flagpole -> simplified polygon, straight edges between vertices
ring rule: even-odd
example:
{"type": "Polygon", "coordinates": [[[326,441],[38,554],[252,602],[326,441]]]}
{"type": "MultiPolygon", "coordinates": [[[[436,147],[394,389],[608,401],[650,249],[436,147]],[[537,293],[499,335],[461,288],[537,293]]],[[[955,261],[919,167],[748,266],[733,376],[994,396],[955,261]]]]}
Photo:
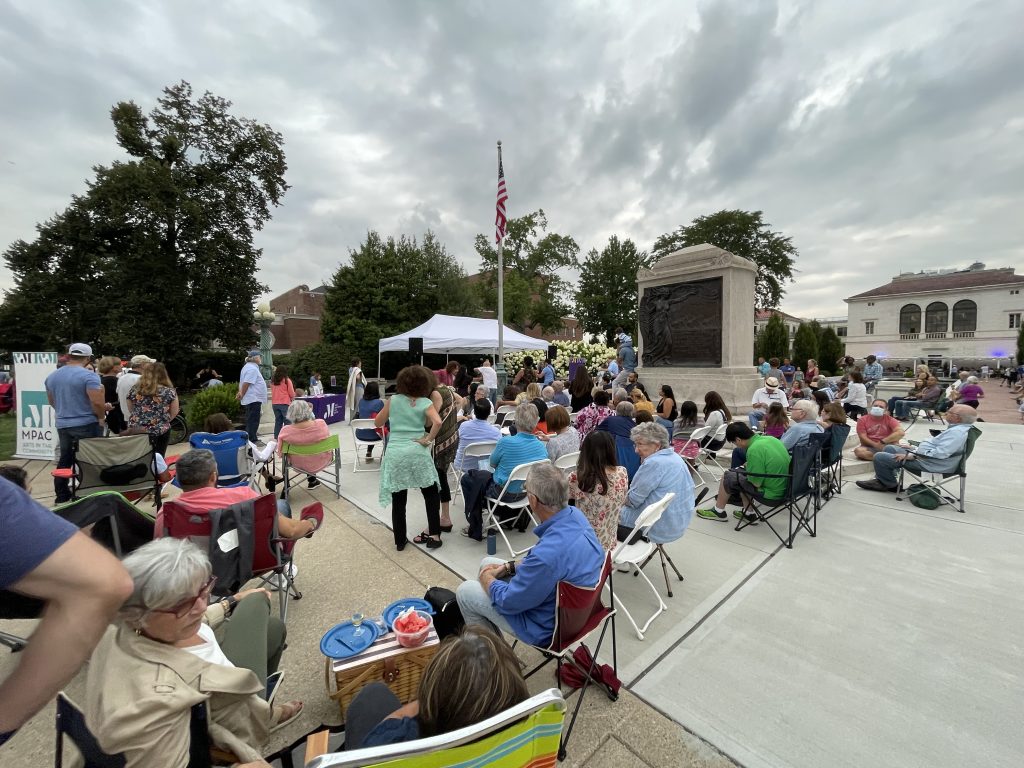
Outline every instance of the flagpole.
{"type": "MultiPolygon", "coordinates": [[[[497,309],[498,331],[498,352],[495,367],[496,376],[498,383],[499,395],[503,392],[506,385],[507,377],[503,360],[504,351],[503,344],[503,325],[504,321],[503,310],[503,236],[498,240],[497,267],[497,309]]],[[[497,143],[497,149],[500,169],[502,166],[502,143],[499,139],[497,143]]]]}

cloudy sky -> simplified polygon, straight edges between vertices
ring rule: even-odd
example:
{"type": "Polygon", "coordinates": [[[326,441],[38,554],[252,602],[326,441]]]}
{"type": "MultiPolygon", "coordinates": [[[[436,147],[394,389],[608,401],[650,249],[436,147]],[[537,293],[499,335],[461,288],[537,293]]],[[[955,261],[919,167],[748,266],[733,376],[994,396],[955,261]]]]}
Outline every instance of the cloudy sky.
{"type": "MultiPolygon", "coordinates": [[[[477,268],[472,236],[493,230],[497,138],[503,141],[512,217],[543,207],[554,230],[574,236],[584,252],[617,233],[648,249],[658,235],[720,208],[761,209],[773,228],[791,236],[800,252],[797,281],[790,285],[782,308],[804,317],[845,315],[844,297],[883,283],[899,271],[965,266],[974,260],[1024,269],[1024,43],[1024,4],[1016,0],[917,0],[671,2],[327,2],[170,2],[2,0],[0,18],[0,247],[34,235],[34,225],[62,208],[91,175],[91,166],[121,158],[107,115],[115,101],[132,99],[149,111],[162,87],[183,79],[234,102],[234,112],[268,123],[285,135],[290,191],[258,240],[264,251],[260,277],[274,292],[324,282],[371,227],[385,234],[435,232],[470,272],[477,268]]],[[[10,274],[0,266],[0,288],[11,287],[10,274]]]]}

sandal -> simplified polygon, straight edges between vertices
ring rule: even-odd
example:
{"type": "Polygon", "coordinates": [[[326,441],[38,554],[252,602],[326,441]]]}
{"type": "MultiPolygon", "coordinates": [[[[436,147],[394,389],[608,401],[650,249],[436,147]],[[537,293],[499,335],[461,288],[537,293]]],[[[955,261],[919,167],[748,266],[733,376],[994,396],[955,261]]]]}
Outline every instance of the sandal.
{"type": "Polygon", "coordinates": [[[427,531],[424,531],[413,538],[413,542],[420,545],[424,545],[432,549],[439,548],[442,544],[439,536],[437,539],[432,538],[427,531]]]}
{"type": "Polygon", "coordinates": [[[275,706],[273,710],[275,714],[280,713],[280,718],[278,722],[270,727],[270,731],[273,732],[287,725],[296,719],[301,713],[303,709],[303,702],[296,700],[288,702],[280,707],[275,706]]]}

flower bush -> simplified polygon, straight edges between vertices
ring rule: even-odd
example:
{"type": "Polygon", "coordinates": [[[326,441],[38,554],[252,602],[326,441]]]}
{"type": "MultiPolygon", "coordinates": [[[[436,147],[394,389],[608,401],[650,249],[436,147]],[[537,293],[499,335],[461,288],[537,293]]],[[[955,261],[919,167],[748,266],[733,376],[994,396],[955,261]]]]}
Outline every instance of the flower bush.
{"type": "MultiPolygon", "coordinates": [[[[594,370],[603,362],[615,357],[615,348],[600,343],[592,344],[582,341],[574,340],[553,342],[557,349],[557,357],[552,361],[557,378],[563,379],[567,378],[569,361],[576,359],[585,359],[589,370],[594,370]]],[[[504,354],[504,363],[509,375],[510,380],[521,367],[523,359],[527,356],[531,356],[539,369],[547,354],[546,345],[544,349],[517,351],[504,354]]]]}

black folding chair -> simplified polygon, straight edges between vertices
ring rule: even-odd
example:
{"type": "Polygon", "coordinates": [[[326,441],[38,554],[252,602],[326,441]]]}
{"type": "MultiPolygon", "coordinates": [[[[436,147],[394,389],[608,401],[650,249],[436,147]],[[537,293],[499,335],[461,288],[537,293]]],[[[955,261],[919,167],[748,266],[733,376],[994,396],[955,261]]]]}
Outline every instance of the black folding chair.
{"type": "Polygon", "coordinates": [[[744,494],[745,505],[736,526],[737,531],[760,522],[764,522],[784,546],[791,549],[795,534],[801,526],[809,529],[805,522],[812,520],[815,494],[811,484],[813,468],[820,460],[820,447],[802,443],[791,451],[790,474],[751,473],[743,469],[735,470],[748,479],[786,478],[787,482],[786,494],[780,499],[759,499],[744,494]],[[781,512],[789,512],[788,536],[783,536],[770,521],[781,512]]]}
{"type": "Polygon", "coordinates": [[[121,493],[140,492],[145,496],[153,492],[157,509],[161,506],[160,490],[161,484],[156,475],[155,454],[149,435],[129,435],[124,436],[77,439],[73,444],[74,458],[73,467],[53,469],[51,475],[68,479],[71,485],[72,498],[77,498],[81,492],[97,490],[116,491],[121,493]]]}
{"type": "Polygon", "coordinates": [[[816,503],[819,509],[834,495],[841,495],[843,479],[843,451],[851,430],[850,425],[835,424],[825,432],[830,439],[822,449],[820,470],[818,474],[819,483],[816,495],[816,503]]]}

